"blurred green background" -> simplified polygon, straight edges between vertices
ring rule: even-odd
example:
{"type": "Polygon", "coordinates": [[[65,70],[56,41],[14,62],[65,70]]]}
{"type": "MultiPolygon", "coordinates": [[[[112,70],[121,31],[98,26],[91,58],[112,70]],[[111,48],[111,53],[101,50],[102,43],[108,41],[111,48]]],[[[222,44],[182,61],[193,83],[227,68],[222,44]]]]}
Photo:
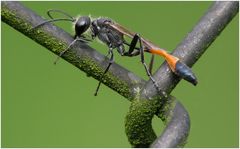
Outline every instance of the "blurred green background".
{"type": "MultiPolygon", "coordinates": [[[[91,78],[86,77],[86,74],[65,61],[61,59],[57,65],[53,65],[56,56],[41,46],[5,24],[1,22],[2,48],[2,126],[2,147],[131,147],[124,132],[124,121],[130,102],[110,89],[103,85],[97,97],[93,96],[98,82],[91,78]]],[[[238,16],[236,16],[196,64],[193,69],[200,83],[195,87],[185,81],[181,81],[171,94],[178,98],[189,112],[191,119],[191,131],[186,147],[238,147],[238,124],[239,120],[238,110],[239,106],[238,99],[238,43],[239,39],[238,16]]],[[[105,16],[109,17],[130,29],[139,33],[143,36],[165,49],[172,51],[194,26],[213,2],[22,2],[25,6],[30,8],[38,14],[47,18],[46,11],[50,9],[61,9],[74,16],[91,14],[92,17],[105,16]]],[[[132,71],[143,78],[148,79],[138,57],[130,58],[120,56],[116,53],[116,62],[132,71]]],[[[160,119],[154,117],[153,124],[154,128],[159,136],[164,127],[160,119]]],[[[72,24],[68,22],[55,23],[73,35],[72,24]]],[[[101,53],[106,54],[107,46],[95,42],[91,45],[98,49],[101,53]]],[[[160,57],[155,60],[155,70],[164,61],[160,57]]],[[[149,54],[146,59],[149,60],[149,54]]]]}

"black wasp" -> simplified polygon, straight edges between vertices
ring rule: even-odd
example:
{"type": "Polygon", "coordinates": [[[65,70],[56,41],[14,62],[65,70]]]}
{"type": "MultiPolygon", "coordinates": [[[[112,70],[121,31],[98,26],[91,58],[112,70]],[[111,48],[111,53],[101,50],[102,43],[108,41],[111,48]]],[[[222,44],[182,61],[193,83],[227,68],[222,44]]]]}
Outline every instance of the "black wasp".
{"type": "MultiPolygon", "coordinates": [[[[146,52],[154,54],[159,55],[165,58],[171,69],[175,74],[196,86],[197,82],[197,78],[189,67],[183,63],[176,57],[170,54],[164,50],[155,45],[146,39],[145,39],[138,34],[130,31],[125,28],[119,24],[108,18],[102,17],[97,18],[92,20],[89,16],[82,16],[78,18],[74,18],[65,12],[58,10],[49,10],[47,13],[51,20],[48,20],[34,27],[35,28],[39,27],[45,24],[50,22],[61,21],[69,21],[74,22],[75,28],[75,33],[74,40],[65,50],[60,53],[58,57],[54,63],[56,64],[57,60],[77,41],[84,42],[88,42],[92,40],[96,37],[108,46],[109,50],[108,49],[108,54],[110,57],[109,63],[102,76],[108,71],[111,65],[114,61],[114,57],[113,50],[116,49],[121,56],[128,56],[130,57],[140,55],[141,61],[145,69],[147,74],[159,92],[165,96],[166,96],[164,91],[161,91],[151,74],[150,70],[147,66],[144,59],[144,52],[146,52]],[[64,15],[69,18],[53,18],[51,14],[52,12],[56,12],[60,13],[64,15]],[[89,29],[91,34],[91,39],[85,37],[84,34],[89,29]],[[131,43],[127,43],[125,39],[125,35],[132,39],[131,43]],[[125,51],[125,46],[129,47],[128,51],[125,51]],[[137,47],[137,43],[139,43],[139,47],[137,47]]],[[[100,79],[95,93],[95,97],[97,95],[99,88],[102,82],[102,79],[100,79]]],[[[153,63],[151,63],[150,66],[151,68],[153,63]]]]}

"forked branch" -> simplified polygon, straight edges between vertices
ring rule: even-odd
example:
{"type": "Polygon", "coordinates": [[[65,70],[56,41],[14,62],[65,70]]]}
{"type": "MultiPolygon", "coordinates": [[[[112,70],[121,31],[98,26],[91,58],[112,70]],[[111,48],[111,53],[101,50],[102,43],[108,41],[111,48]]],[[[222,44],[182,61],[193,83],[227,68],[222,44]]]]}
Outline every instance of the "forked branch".
{"type": "MultiPolygon", "coordinates": [[[[126,122],[126,130],[130,143],[135,147],[147,147],[155,140],[151,147],[175,147],[182,146],[186,141],[190,128],[190,120],[187,112],[184,108],[175,98],[170,95],[168,99],[158,101],[163,97],[158,97],[157,92],[150,81],[147,82],[137,76],[124,68],[115,63],[114,63],[107,74],[103,78],[103,83],[129,100],[132,101],[131,107],[126,122]],[[152,129],[151,120],[154,114],[157,114],[166,124],[166,128],[160,137],[156,140],[156,135],[152,129]],[[136,88],[141,88],[141,92],[136,92],[136,88]],[[146,100],[157,97],[157,100],[146,100]],[[139,109],[134,110],[136,105],[139,109]],[[136,121],[132,121],[133,117],[136,121]],[[134,128],[137,124],[138,128],[134,128]]],[[[232,2],[215,2],[205,15],[183,41],[176,49],[173,54],[178,57],[189,66],[192,66],[227,25],[238,12],[238,1],[232,2]]],[[[47,24],[36,30],[30,30],[34,27],[45,20],[32,11],[26,8],[17,2],[2,2],[1,16],[3,21],[14,28],[45,47],[56,54],[58,54],[68,46],[74,39],[67,33],[61,29],[51,24],[47,24]]],[[[63,58],[67,61],[96,79],[99,80],[108,63],[108,59],[89,46],[83,43],[76,43],[73,48],[63,55],[63,58]]],[[[161,89],[170,93],[179,81],[179,78],[172,73],[165,62],[158,70],[154,77],[158,84],[161,84],[161,89]]]]}

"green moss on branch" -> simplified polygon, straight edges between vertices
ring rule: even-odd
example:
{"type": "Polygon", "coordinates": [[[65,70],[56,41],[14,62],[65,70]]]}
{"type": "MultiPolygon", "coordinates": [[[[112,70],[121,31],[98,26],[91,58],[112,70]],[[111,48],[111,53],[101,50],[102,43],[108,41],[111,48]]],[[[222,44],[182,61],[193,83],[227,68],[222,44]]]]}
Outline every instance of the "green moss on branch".
{"type": "MultiPolygon", "coordinates": [[[[95,61],[90,58],[86,56],[82,56],[79,60],[74,63],[75,67],[76,66],[85,72],[86,72],[87,76],[91,76],[98,80],[100,80],[101,77],[103,73],[103,71],[102,67],[95,62],[95,61]]],[[[112,72],[108,72],[103,76],[102,81],[103,83],[108,86],[115,90],[117,92],[125,97],[128,97],[130,100],[131,91],[128,84],[116,76],[111,73],[112,72]]],[[[77,54],[72,54],[70,55],[74,56],[77,54]]]]}
{"type": "MultiPolygon", "coordinates": [[[[59,53],[67,48],[68,44],[55,35],[50,32],[46,31],[42,28],[37,28],[33,30],[32,28],[33,28],[32,22],[28,21],[32,19],[30,16],[20,17],[17,11],[8,8],[7,3],[3,3],[2,6],[1,12],[2,20],[3,21],[25,35],[48,49],[52,52],[58,55],[59,55],[59,53]]],[[[83,53],[79,54],[77,50],[73,49],[70,49],[69,51],[65,53],[62,57],[63,58],[83,71],[88,75],[86,76],[91,76],[94,78],[99,80],[104,70],[103,66],[100,65],[93,57],[89,57],[88,55],[83,53]]],[[[113,73],[108,72],[103,78],[103,83],[119,93],[120,94],[129,99],[132,99],[131,94],[132,96],[131,90],[129,84],[127,84],[125,80],[122,80],[115,75],[111,74],[113,73]]]]}
{"type": "Polygon", "coordinates": [[[1,12],[2,20],[11,26],[15,29],[21,32],[42,45],[50,50],[55,53],[58,53],[67,47],[67,44],[61,41],[60,41],[54,37],[52,35],[48,34],[42,30],[41,29],[41,28],[34,30],[32,30],[32,25],[22,18],[18,17],[14,10],[10,10],[4,5],[3,4],[1,12]]]}
{"type": "Polygon", "coordinates": [[[133,147],[149,147],[149,146],[157,137],[152,127],[152,119],[154,115],[160,107],[160,99],[144,100],[146,99],[134,99],[131,104],[129,112],[127,114],[125,124],[125,130],[129,141],[133,147]]]}

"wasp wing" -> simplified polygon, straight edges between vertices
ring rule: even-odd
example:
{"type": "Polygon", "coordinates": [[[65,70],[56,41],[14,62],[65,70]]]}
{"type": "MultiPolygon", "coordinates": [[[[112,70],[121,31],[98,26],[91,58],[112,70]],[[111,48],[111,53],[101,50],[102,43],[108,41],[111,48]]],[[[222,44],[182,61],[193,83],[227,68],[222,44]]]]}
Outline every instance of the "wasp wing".
{"type": "Polygon", "coordinates": [[[130,31],[119,24],[118,24],[114,22],[115,23],[111,22],[107,22],[109,23],[107,24],[115,30],[131,38],[133,38],[136,33],[130,31]]]}
{"type": "MultiPolygon", "coordinates": [[[[108,25],[117,31],[131,38],[132,38],[134,37],[136,33],[131,31],[127,29],[121,25],[115,22],[108,22],[108,25]]],[[[146,39],[142,37],[141,38],[141,39],[144,45],[149,49],[160,49],[159,47],[153,44],[153,43],[146,39]]]]}

